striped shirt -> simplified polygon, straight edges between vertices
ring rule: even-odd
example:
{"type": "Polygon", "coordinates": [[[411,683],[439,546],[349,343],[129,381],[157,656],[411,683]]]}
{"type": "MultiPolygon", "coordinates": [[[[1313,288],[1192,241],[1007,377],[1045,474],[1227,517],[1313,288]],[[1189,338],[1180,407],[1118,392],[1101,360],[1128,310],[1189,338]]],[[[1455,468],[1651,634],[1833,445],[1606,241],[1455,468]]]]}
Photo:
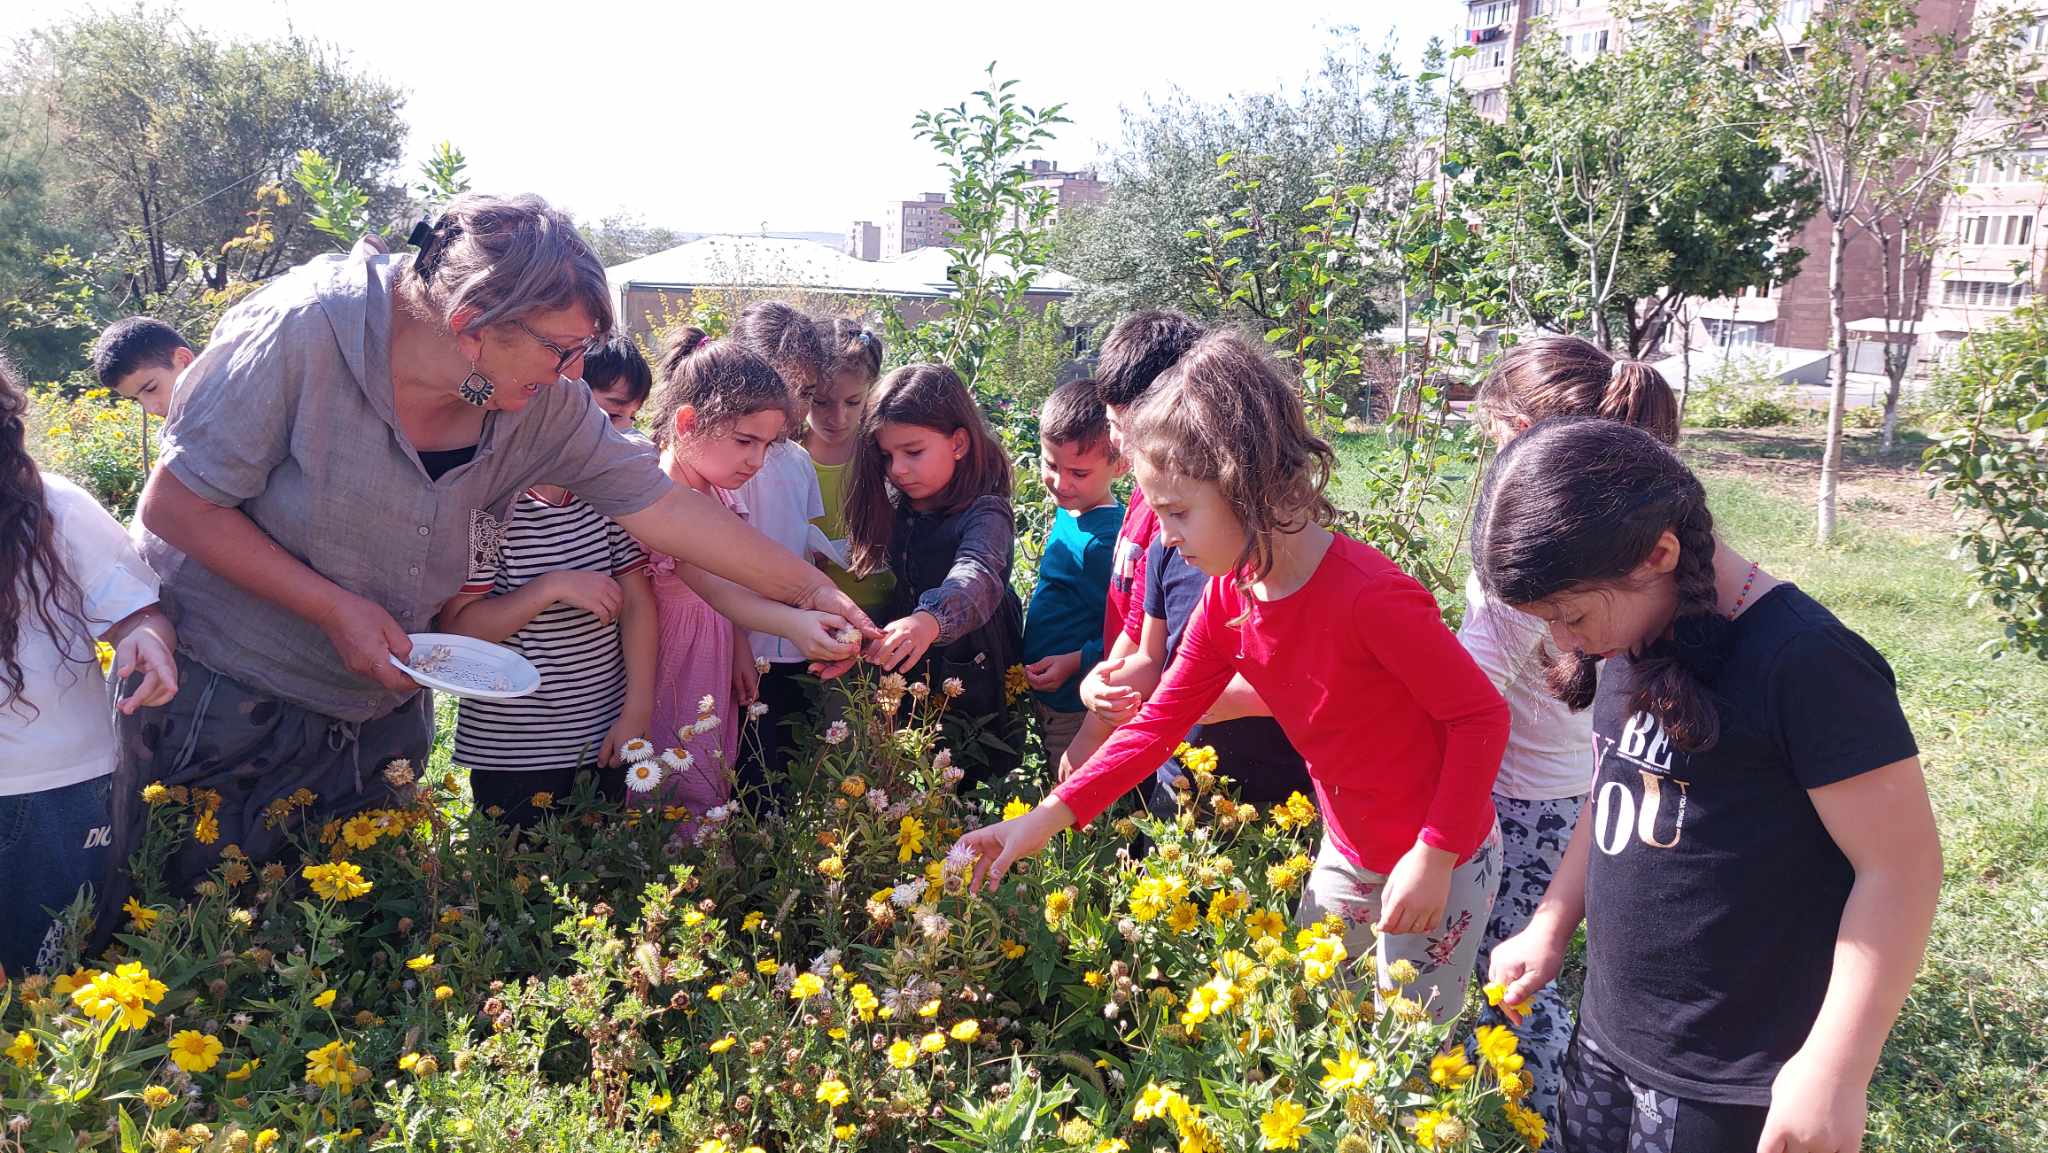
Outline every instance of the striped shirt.
{"type": "MultiPolygon", "coordinates": [[[[619,628],[576,606],[556,601],[503,643],[532,662],[540,674],[540,688],[530,696],[509,700],[465,699],[460,701],[453,759],[457,765],[474,770],[507,771],[562,769],[593,765],[602,740],[622,711],[625,695],[625,662],[619,628]]],[[[496,536],[495,547],[478,549],[462,594],[504,596],[547,573],[565,570],[604,572],[619,577],[647,568],[646,552],[622,528],[573,495],[557,506],[530,490],[521,496],[496,536]]]]}

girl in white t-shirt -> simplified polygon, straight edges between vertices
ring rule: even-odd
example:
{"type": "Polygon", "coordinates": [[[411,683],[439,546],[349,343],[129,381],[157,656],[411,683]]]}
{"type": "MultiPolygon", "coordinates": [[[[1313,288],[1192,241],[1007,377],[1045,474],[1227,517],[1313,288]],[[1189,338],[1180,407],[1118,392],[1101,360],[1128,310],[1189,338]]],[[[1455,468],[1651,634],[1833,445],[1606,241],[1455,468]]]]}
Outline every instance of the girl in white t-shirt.
{"type": "Polygon", "coordinates": [[[0,903],[0,975],[37,971],[54,958],[58,934],[53,914],[71,904],[82,885],[101,886],[108,861],[109,793],[117,753],[109,690],[95,643],[103,640],[115,650],[111,668],[121,684],[137,673],[140,681],[115,704],[125,713],[168,702],[175,693],[174,632],[157,606],[158,580],[135,552],[122,528],[88,493],[66,479],[40,472],[25,446],[26,393],[12,366],[0,359],[0,874],[9,885],[0,903]]]}
{"type": "MultiPolygon", "coordinates": [[[[1560,658],[1545,621],[1486,598],[1474,574],[1466,582],[1467,609],[1459,639],[1509,705],[1512,719],[1509,741],[1493,791],[1502,836],[1504,869],[1475,967],[1485,982],[1492,948],[1527,925],[1568,845],[1591,780],[1592,714],[1571,709],[1554,695],[1549,679],[1560,658]]],[[[1560,415],[1601,417],[1632,424],[1672,444],[1678,434],[1676,397],[1658,372],[1644,362],[1615,359],[1595,345],[1575,337],[1542,337],[1522,341],[1497,358],[1475,400],[1479,424],[1499,448],[1539,420],[1560,415]]],[[[1513,1023],[1533,1086],[1527,1100],[1555,1134],[1560,1069],[1572,1031],[1571,1012],[1552,984],[1524,1003],[1516,1023],[1490,1008],[1481,1024],[1513,1023]]]]}

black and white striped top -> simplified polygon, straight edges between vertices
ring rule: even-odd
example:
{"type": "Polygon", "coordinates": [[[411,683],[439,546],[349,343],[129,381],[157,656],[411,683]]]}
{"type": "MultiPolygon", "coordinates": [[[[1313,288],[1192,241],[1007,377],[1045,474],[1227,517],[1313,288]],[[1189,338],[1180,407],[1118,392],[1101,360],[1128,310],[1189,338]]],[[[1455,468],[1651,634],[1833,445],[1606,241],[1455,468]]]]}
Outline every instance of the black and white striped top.
{"type": "MultiPolygon", "coordinates": [[[[503,643],[531,660],[540,674],[540,689],[526,697],[509,700],[464,699],[460,701],[453,759],[457,765],[476,770],[511,771],[562,769],[593,765],[601,742],[622,711],[625,695],[625,664],[619,629],[576,606],[556,601],[503,643]]],[[[522,495],[497,535],[496,550],[478,553],[462,593],[505,596],[546,573],[565,570],[605,572],[617,577],[645,569],[649,558],[624,529],[572,495],[556,506],[530,491],[522,495]]]]}

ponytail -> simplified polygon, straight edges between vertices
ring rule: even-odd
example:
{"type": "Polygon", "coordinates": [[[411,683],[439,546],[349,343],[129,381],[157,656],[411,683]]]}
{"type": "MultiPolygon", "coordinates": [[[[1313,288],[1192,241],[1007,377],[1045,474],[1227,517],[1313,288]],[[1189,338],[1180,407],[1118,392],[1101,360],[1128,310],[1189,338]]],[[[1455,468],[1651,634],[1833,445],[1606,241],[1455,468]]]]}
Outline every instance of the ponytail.
{"type": "Polygon", "coordinates": [[[1609,380],[1594,415],[1640,428],[1667,444],[1675,444],[1679,436],[1679,416],[1675,395],[1661,374],[1647,362],[1633,359],[1614,359],[1609,380]]]}
{"type": "Polygon", "coordinates": [[[740,418],[771,409],[781,411],[785,416],[784,433],[788,432],[795,416],[789,389],[768,361],[731,340],[712,340],[701,328],[686,326],[672,331],[666,339],[659,366],[659,378],[648,398],[644,412],[656,446],[666,449],[674,443],[676,414],[687,405],[696,413],[692,438],[715,436],[740,418]]]}
{"type": "MultiPolygon", "coordinates": [[[[1674,746],[1689,752],[1711,748],[1719,738],[1718,709],[1708,684],[1720,672],[1730,623],[1718,612],[1713,561],[1715,546],[1712,515],[1701,483],[1667,446],[1642,429],[1604,419],[1562,418],[1539,423],[1507,445],[1490,471],[1473,522],[1473,557],[1482,588],[1495,599],[1517,609],[1539,604],[1563,592],[1621,584],[1642,564],[1667,530],[1678,540],[1679,556],[1673,575],[1678,603],[1670,627],[1635,654],[1630,708],[1657,717],[1674,746]]],[[[1553,663],[1545,675],[1554,694],[1577,710],[1592,702],[1594,661],[1581,652],[1553,663]]]]}

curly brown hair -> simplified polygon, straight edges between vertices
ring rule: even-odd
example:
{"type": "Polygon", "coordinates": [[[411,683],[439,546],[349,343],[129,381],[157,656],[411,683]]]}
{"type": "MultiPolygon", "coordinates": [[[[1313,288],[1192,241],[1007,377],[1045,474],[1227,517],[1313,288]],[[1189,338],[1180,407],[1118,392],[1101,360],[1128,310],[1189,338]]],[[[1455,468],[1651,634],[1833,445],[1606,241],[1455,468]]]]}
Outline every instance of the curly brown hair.
{"type": "Polygon", "coordinates": [[[1235,330],[1221,329],[1202,338],[1155,383],[1131,413],[1126,427],[1126,447],[1157,470],[1217,485],[1246,530],[1246,542],[1234,566],[1236,584],[1242,592],[1271,572],[1275,537],[1334,522],[1335,508],[1324,492],[1336,465],[1334,449],[1309,429],[1299,394],[1286,371],[1261,345],[1235,330]]]}
{"type": "Polygon", "coordinates": [[[83,593],[74,575],[67,570],[48,505],[39,467],[26,448],[27,392],[13,365],[0,355],[0,705],[25,712],[31,720],[40,710],[24,696],[26,678],[21,659],[22,624],[32,614],[50,640],[69,658],[90,659],[92,632],[83,605],[83,593]],[[81,656],[69,651],[82,637],[85,647],[81,656]]]}
{"type": "Polygon", "coordinates": [[[741,418],[770,409],[785,414],[784,435],[793,427],[795,414],[790,389],[766,359],[731,339],[712,340],[702,329],[686,326],[669,333],[659,367],[659,377],[642,412],[657,447],[667,448],[674,442],[676,413],[688,405],[697,416],[690,435],[694,440],[717,436],[741,418]]]}

